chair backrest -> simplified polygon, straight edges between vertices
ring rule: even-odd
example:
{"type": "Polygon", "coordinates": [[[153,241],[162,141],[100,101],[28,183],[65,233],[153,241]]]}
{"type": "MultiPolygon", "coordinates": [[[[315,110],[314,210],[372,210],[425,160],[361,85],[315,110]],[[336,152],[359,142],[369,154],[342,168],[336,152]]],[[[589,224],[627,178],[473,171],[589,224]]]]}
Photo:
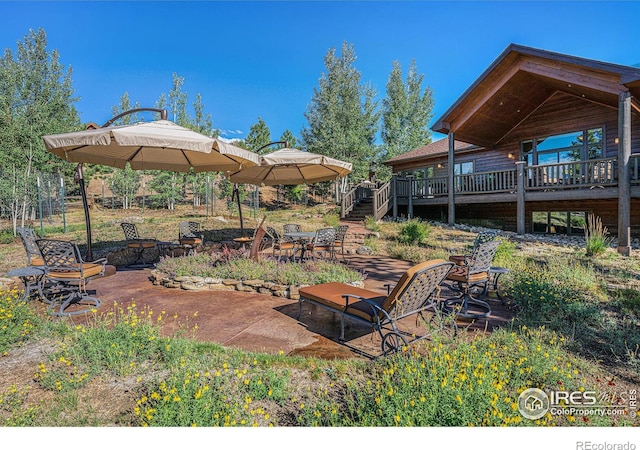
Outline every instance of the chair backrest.
{"type": "Polygon", "coordinates": [[[478,233],[475,239],[473,247],[475,249],[478,245],[495,240],[497,236],[497,232],[495,231],[483,231],[479,233],[478,233]]]}
{"type": "Polygon", "coordinates": [[[471,275],[484,272],[488,272],[498,247],[501,241],[494,240],[479,244],[474,250],[468,263],[468,274],[471,275]]]}
{"type": "Polygon", "coordinates": [[[332,226],[328,228],[323,228],[316,231],[313,243],[316,246],[320,246],[331,245],[335,242],[336,230],[332,226]]]}
{"type": "Polygon", "coordinates": [[[38,237],[34,229],[30,228],[21,227],[17,227],[18,234],[20,235],[23,245],[27,254],[28,265],[32,265],[32,259],[36,258],[40,259],[42,256],[38,247],[36,243],[38,237]]]}
{"type": "Polygon", "coordinates": [[[200,223],[191,221],[184,221],[179,223],[179,238],[193,238],[200,237],[196,234],[200,231],[200,223]]]}
{"type": "Polygon", "coordinates": [[[295,232],[302,232],[301,225],[297,224],[285,224],[283,227],[283,229],[284,233],[295,232]]]}
{"type": "Polygon", "coordinates": [[[139,240],[140,238],[137,229],[136,225],[133,223],[129,223],[123,222],[121,224],[125,237],[127,241],[139,240]]]}
{"type": "Polygon", "coordinates": [[[341,225],[337,227],[336,226],[335,240],[342,243],[344,240],[349,227],[347,226],[349,225],[341,225]]]}
{"type": "Polygon", "coordinates": [[[81,271],[82,267],[83,261],[78,248],[76,244],[69,241],[49,239],[39,239],[36,242],[44,260],[45,266],[48,270],[54,270],[58,272],[65,271],[81,271]]]}
{"type": "Polygon", "coordinates": [[[280,234],[278,232],[274,227],[268,226],[266,228],[266,234],[272,238],[274,242],[280,242],[281,238],[280,234]]]}
{"type": "Polygon", "coordinates": [[[392,314],[397,317],[401,317],[413,313],[434,300],[432,297],[446,277],[451,269],[454,265],[454,263],[439,259],[435,259],[420,263],[408,269],[403,275],[383,303],[381,307],[391,315],[392,314]]]}

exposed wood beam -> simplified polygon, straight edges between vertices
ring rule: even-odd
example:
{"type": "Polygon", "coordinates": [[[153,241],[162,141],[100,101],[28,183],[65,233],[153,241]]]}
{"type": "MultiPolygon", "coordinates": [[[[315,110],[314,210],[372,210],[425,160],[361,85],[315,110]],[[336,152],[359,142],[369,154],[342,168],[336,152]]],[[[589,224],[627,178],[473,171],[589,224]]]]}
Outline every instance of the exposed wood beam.
{"type": "Polygon", "coordinates": [[[574,84],[617,95],[628,90],[624,85],[588,75],[579,71],[573,71],[560,67],[547,65],[542,63],[529,60],[521,61],[520,69],[529,73],[563,81],[569,84],[574,84]]]}
{"type": "Polygon", "coordinates": [[[631,105],[633,109],[636,113],[640,114],[640,102],[634,97],[632,97],[631,100],[631,105]]]}
{"type": "Polygon", "coordinates": [[[558,92],[557,90],[552,92],[548,97],[539,104],[528,114],[519,121],[502,136],[497,140],[495,144],[496,146],[515,129],[517,128],[526,120],[547,102],[554,94],[558,92]]]}
{"type": "Polygon", "coordinates": [[[488,100],[496,94],[519,70],[519,65],[516,63],[509,68],[499,79],[491,83],[490,89],[487,90],[484,94],[473,100],[472,106],[468,108],[458,117],[453,120],[451,124],[450,131],[458,131],[464,124],[468,120],[480,110],[488,100]]]}

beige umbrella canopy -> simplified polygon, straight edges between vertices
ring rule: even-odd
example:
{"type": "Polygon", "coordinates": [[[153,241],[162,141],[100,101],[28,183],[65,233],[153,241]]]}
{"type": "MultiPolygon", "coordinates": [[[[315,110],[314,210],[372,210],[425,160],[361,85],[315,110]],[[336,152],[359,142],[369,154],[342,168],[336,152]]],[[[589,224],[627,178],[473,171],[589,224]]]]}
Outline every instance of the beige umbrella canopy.
{"type": "Polygon", "coordinates": [[[259,163],[258,155],[241,148],[187,129],[167,120],[158,120],[153,122],[111,127],[45,136],[43,138],[47,150],[70,162],[98,164],[120,168],[124,168],[128,162],[133,170],[165,170],[187,172],[192,168],[195,172],[214,171],[236,171],[259,163]]]}
{"type": "Polygon", "coordinates": [[[307,152],[291,148],[285,148],[268,154],[261,156],[259,165],[244,168],[235,172],[230,175],[230,180],[236,183],[253,184],[259,186],[311,184],[324,181],[341,179],[352,171],[352,164],[322,155],[307,152]]]}
{"type": "Polygon", "coordinates": [[[92,258],[91,241],[91,227],[88,206],[82,173],[82,163],[100,164],[120,168],[124,168],[128,162],[133,170],[165,170],[186,172],[192,169],[196,172],[215,171],[231,172],[259,164],[259,156],[241,148],[201,134],[178,125],[166,119],[166,111],[148,108],[126,111],[113,118],[101,128],[61,134],[43,136],[46,149],[67,161],[79,163],[76,178],[80,185],[84,205],[87,228],[87,258],[92,258]],[[107,126],[119,117],[142,110],[161,112],[163,119],[151,122],[111,127],[107,126]]]}

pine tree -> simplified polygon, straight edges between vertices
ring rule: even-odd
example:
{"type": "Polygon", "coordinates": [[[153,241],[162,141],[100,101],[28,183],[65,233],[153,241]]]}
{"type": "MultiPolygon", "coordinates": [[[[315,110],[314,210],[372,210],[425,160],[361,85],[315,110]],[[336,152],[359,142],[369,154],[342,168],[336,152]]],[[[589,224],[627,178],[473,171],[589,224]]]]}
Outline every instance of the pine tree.
{"type": "Polygon", "coordinates": [[[308,124],[302,131],[303,147],[308,151],[321,154],[352,163],[354,168],[350,179],[357,181],[367,178],[370,165],[375,158],[376,148],[374,143],[380,115],[377,111],[377,103],[374,99],[376,94],[374,89],[369,85],[361,84],[361,74],[354,66],[357,57],[352,44],[343,43],[340,57],[336,53],[336,48],[330,49],[324,59],[327,73],[323,73],[305,114],[308,124]]]}

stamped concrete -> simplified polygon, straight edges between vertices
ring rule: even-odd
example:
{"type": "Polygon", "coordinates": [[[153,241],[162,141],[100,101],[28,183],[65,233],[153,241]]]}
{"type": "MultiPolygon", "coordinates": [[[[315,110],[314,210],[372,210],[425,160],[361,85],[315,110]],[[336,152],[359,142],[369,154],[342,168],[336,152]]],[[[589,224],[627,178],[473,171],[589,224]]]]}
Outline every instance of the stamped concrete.
{"type": "MultiPolygon", "coordinates": [[[[346,345],[337,344],[341,323],[338,316],[321,308],[303,302],[301,320],[296,319],[299,302],[263,294],[232,291],[189,291],[155,286],[149,281],[150,269],[134,270],[119,269],[114,275],[92,281],[88,287],[103,301],[98,313],[112,311],[115,304],[125,308],[134,302],[139,313],[150,307],[155,317],[163,310],[167,318],[162,330],[167,336],[180,330],[200,341],[213,342],[226,346],[252,351],[329,358],[374,357],[380,355],[380,337],[364,324],[347,321],[346,334],[346,345]]],[[[365,288],[386,294],[385,284],[394,283],[411,264],[389,258],[353,255],[347,259],[350,266],[356,269],[366,271],[365,288]]],[[[472,323],[459,323],[464,334],[474,330],[489,331],[494,327],[509,322],[512,313],[495,301],[491,303],[495,310],[491,317],[472,323]]],[[[401,329],[420,334],[425,330],[420,326],[416,326],[416,318],[410,317],[402,320],[401,329]]],[[[79,315],[73,320],[82,320],[79,315]]]]}

